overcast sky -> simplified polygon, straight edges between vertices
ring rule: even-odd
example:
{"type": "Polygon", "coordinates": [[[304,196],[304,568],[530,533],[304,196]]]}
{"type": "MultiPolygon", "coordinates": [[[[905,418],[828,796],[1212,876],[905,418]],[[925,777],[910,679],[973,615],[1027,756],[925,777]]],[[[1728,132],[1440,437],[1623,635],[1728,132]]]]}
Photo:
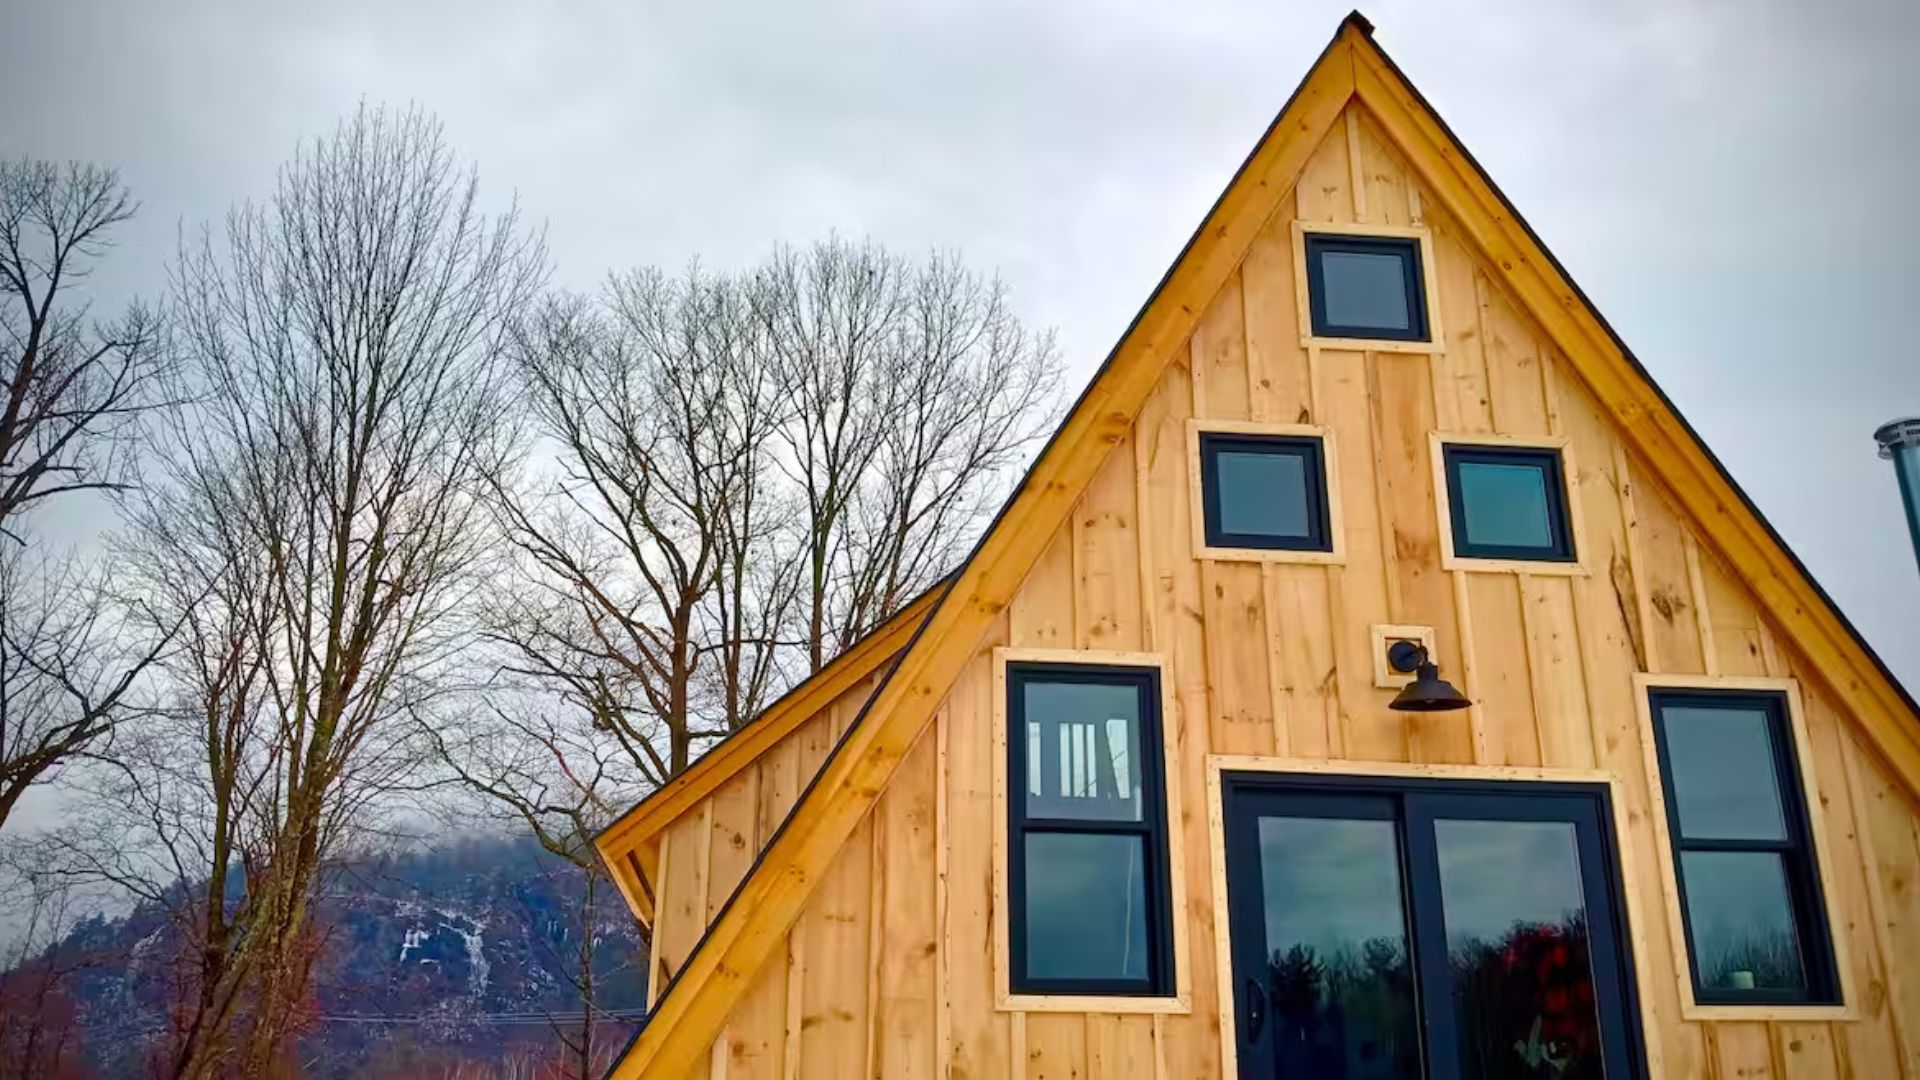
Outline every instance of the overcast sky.
{"type": "MultiPolygon", "coordinates": [[[[1347,10],[1346,3],[1077,0],[754,3],[250,3],[0,0],[0,153],[117,163],[145,205],[99,285],[157,294],[177,228],[210,221],[236,200],[263,195],[298,141],[326,131],[358,102],[417,104],[438,114],[496,202],[513,196],[547,233],[560,282],[588,286],[609,270],[643,264],[741,266],[780,240],[803,242],[835,230],[910,251],[949,246],[1004,276],[1029,321],[1057,326],[1075,384],[1091,373],[1347,10]]],[[[1549,3],[1533,0],[1438,3],[1370,3],[1380,40],[1522,210],[1743,485],[1909,685],[1920,686],[1914,635],[1920,577],[1901,525],[1890,466],[1874,457],[1871,429],[1896,415],[1920,414],[1920,223],[1920,4],[1909,0],[1549,3]]]]}

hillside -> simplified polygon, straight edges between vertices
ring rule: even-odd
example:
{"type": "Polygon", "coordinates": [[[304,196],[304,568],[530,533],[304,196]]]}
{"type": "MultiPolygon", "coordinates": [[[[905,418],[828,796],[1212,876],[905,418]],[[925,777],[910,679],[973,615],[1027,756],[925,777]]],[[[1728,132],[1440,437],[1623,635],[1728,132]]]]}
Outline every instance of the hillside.
{"type": "MultiPolygon", "coordinates": [[[[554,1076],[564,1052],[555,1024],[577,1036],[582,1008],[572,977],[578,969],[584,886],[580,873],[527,842],[474,840],[425,852],[352,864],[323,899],[320,921],[324,929],[308,1028],[299,1041],[300,1075],[316,1078],[554,1076]]],[[[63,962],[81,966],[62,981],[60,993],[34,1006],[53,1028],[69,1031],[57,1076],[114,1077],[146,1075],[163,1038],[179,943],[160,911],[142,909],[117,919],[93,918],[77,926],[60,947],[63,962]]],[[[628,1038],[644,1004],[643,949],[634,923],[612,887],[602,882],[591,921],[603,1019],[595,1035],[609,1053],[628,1038]]],[[[15,1023],[21,1007],[8,1003],[15,1023]]]]}

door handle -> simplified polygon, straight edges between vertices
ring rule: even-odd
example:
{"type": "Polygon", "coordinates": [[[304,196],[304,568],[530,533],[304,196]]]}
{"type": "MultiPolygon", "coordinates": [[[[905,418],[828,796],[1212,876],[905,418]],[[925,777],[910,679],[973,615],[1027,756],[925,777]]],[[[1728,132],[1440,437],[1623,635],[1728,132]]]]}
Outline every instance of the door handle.
{"type": "Polygon", "coordinates": [[[1258,978],[1248,978],[1245,982],[1245,1016],[1246,1040],[1249,1045],[1257,1043],[1262,1035],[1267,1015],[1267,1001],[1264,989],[1258,978]]]}

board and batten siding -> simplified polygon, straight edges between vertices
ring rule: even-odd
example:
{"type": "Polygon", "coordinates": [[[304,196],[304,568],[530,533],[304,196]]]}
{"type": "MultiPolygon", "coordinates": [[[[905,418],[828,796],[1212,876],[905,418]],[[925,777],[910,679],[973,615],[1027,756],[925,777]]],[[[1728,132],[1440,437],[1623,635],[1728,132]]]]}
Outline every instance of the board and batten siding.
{"type": "Polygon", "coordinates": [[[847,689],[662,828],[646,861],[658,864],[657,903],[647,972],[649,1002],[658,998],[777,830],[842,733],[874,691],[878,679],[870,676],[847,689]]]}
{"type": "MultiPolygon", "coordinates": [[[[983,638],[926,729],[717,1040],[702,1071],[713,1080],[879,1077],[954,1080],[1182,1080],[1223,1075],[1217,935],[1206,776],[1209,755],[1253,755],[1404,764],[1505,765],[1606,771],[1622,801],[1631,944],[1652,1075],[1665,1078],[1920,1078],[1920,853],[1913,802],[1861,739],[1831,693],[1623,441],[1578,376],[1484,266],[1358,103],[1350,105],[1224,287],[1009,606],[983,638]],[[1174,826],[1181,832],[1190,1011],[1149,1014],[996,1008],[993,799],[996,647],[1156,652],[1163,660],[1180,771],[1174,826]],[[1811,811],[1823,830],[1827,901],[1844,938],[1854,1019],[1816,1022],[1783,1007],[1739,1020],[1685,1020],[1645,749],[1636,674],[1793,677],[1804,703],[1811,811]],[[1192,420],[1322,425],[1334,435],[1345,561],[1328,565],[1203,559],[1194,552],[1188,426],[1192,420]],[[1581,520],[1581,574],[1517,572],[1444,566],[1429,437],[1435,432],[1566,440],[1581,520]],[[1439,338],[1429,351],[1357,351],[1305,340],[1293,243],[1296,222],[1417,227],[1431,231],[1439,338]],[[1429,715],[1390,712],[1392,689],[1376,686],[1372,626],[1431,626],[1441,669],[1475,701],[1467,712],[1429,715]]],[[[667,830],[657,951],[670,967],[690,948],[838,732],[824,723],[733,781],[667,830]]]]}

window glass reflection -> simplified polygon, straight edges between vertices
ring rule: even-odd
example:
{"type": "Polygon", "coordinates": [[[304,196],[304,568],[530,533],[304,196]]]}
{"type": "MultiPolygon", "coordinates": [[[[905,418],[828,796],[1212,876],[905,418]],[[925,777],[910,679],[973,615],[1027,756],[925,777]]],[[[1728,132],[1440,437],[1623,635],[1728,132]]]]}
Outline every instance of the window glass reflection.
{"type": "Polygon", "coordinates": [[[1662,708],[1674,796],[1682,835],[1689,840],[1786,840],[1787,832],[1777,781],[1774,751],[1768,714],[1758,709],[1673,705],[1662,708]]]}
{"type": "Polygon", "coordinates": [[[1142,821],[1142,779],[1140,773],[1140,691],[1135,684],[1030,681],[1024,684],[1024,710],[1027,744],[1027,813],[1030,817],[1079,820],[1142,821]]]}
{"type": "Polygon", "coordinates": [[[1700,985],[1725,990],[1805,990],[1806,982],[1782,857],[1778,852],[1685,851],[1682,857],[1688,919],[1700,985]]]}
{"type": "Polygon", "coordinates": [[[1338,327],[1404,332],[1412,328],[1411,311],[1406,286],[1405,258],[1397,254],[1326,250],[1320,252],[1325,322],[1338,327]]]}
{"type": "Polygon", "coordinates": [[[1546,470],[1535,464],[1463,461],[1458,464],[1458,496],[1463,503],[1466,538],[1472,545],[1549,549],[1555,545],[1549,507],[1546,470]]]}
{"type": "Polygon", "coordinates": [[[1073,833],[1029,833],[1026,838],[1025,871],[1025,934],[1026,974],[1031,978],[1148,980],[1148,961],[1144,838],[1136,835],[1073,833]]]}
{"type": "Polygon", "coordinates": [[[1397,1080],[1421,1077],[1419,1040],[1401,880],[1396,824],[1392,821],[1262,817],[1258,823],[1268,963],[1267,993],[1272,1013],[1275,1072],[1282,1077],[1316,1077],[1331,1080],[1397,1080]]]}
{"type": "Polygon", "coordinates": [[[1215,456],[1220,525],[1223,532],[1241,535],[1304,538],[1311,534],[1312,528],[1305,460],[1300,453],[1247,453],[1220,450],[1215,456]]]}
{"type": "Polygon", "coordinates": [[[1590,947],[1575,828],[1564,821],[1438,820],[1435,831],[1463,1075],[1491,1080],[1532,1080],[1547,1076],[1570,1079],[1603,1077],[1603,1057],[1589,951],[1590,947]]]}

